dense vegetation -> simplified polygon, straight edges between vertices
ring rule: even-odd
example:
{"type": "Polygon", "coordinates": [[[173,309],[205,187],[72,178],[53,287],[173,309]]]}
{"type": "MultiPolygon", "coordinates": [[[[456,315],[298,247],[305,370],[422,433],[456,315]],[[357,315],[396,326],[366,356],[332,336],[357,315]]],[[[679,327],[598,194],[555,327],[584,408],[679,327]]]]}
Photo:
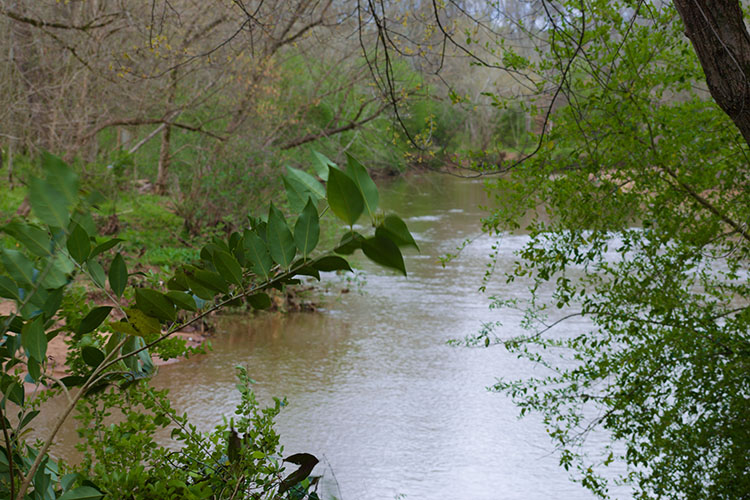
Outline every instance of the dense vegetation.
{"type": "MultiPolygon", "coordinates": [[[[615,461],[629,467],[616,481],[631,484],[637,498],[743,498],[750,494],[750,321],[748,147],[750,139],[750,43],[741,2],[605,0],[466,2],[152,1],[148,10],[139,2],[44,1],[26,5],[0,0],[1,144],[8,177],[0,207],[4,220],[0,295],[16,302],[16,312],[3,319],[3,413],[12,402],[22,408],[16,420],[2,418],[5,455],[0,454],[1,488],[21,499],[25,489],[41,497],[111,494],[124,487],[150,496],[292,495],[279,475],[278,440],[271,421],[283,403],[261,411],[240,371],[243,401],[236,418],[207,435],[199,434],[171,409],[164,395],[136,381],[152,373],[150,355],[179,356],[188,351],[170,332],[218,307],[246,299],[253,308],[269,305],[264,289],[295,285],[296,275],[348,268],[341,256],[358,249],[377,263],[405,272],[398,247],[414,243],[401,219],[377,212],[377,191],[362,163],[381,174],[418,166],[489,176],[488,191],[497,207],[482,221],[489,234],[522,229],[531,237],[505,278],[532,282],[527,301],[495,297],[495,306],[522,309],[528,334],[508,339],[500,324],[468,340],[469,344],[499,345],[553,372],[549,377],[501,381],[493,388],[514,398],[523,413],[541,413],[566,469],[595,494],[606,499],[612,479],[605,469],[615,461]],[[84,431],[85,461],[76,469],[62,470],[46,456],[46,444],[23,445],[23,430],[35,417],[37,399],[26,400],[21,378],[67,393],[88,429],[97,428],[108,408],[121,408],[127,418],[99,443],[84,431]],[[338,256],[309,257],[321,234],[318,222],[325,205],[350,227],[343,241],[330,240],[338,256]],[[59,333],[70,333],[71,373],[59,382],[49,378],[45,356],[46,341],[59,333]],[[82,277],[110,301],[77,311],[71,298],[82,277]],[[153,430],[173,423],[184,446],[177,459],[153,442],[153,430]],[[572,337],[558,331],[570,316],[591,320],[591,330],[572,337]],[[352,224],[366,211],[376,232],[368,238],[351,232],[352,224]],[[605,449],[590,450],[585,438],[598,428],[613,438],[605,449]],[[124,475],[117,472],[127,462],[144,464],[124,475]],[[575,359],[575,367],[560,369],[559,357],[575,359]],[[137,256],[148,265],[133,272],[137,256]],[[154,287],[163,278],[169,290],[154,287]]],[[[309,457],[294,457],[303,472],[309,457]]]]}

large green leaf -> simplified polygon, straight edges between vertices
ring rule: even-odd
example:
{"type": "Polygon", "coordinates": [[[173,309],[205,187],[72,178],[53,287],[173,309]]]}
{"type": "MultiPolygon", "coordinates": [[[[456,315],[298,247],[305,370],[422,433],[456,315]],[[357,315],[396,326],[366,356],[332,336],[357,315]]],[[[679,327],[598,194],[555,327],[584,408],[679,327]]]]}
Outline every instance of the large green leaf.
{"type": "Polygon", "coordinates": [[[57,187],[64,196],[69,205],[73,205],[78,200],[78,178],[74,171],[62,160],[58,157],[48,152],[43,152],[41,156],[41,161],[42,167],[46,174],[48,183],[57,187]]]}
{"type": "Polygon", "coordinates": [[[400,271],[405,276],[407,275],[402,255],[397,245],[390,239],[377,235],[374,237],[366,239],[362,242],[362,249],[365,255],[372,260],[380,265],[400,271]]]}
{"type": "Polygon", "coordinates": [[[0,297],[15,300],[20,300],[18,292],[19,287],[15,282],[8,277],[0,275],[0,297]]]}
{"type": "Polygon", "coordinates": [[[312,176],[303,171],[291,167],[287,167],[287,175],[283,176],[283,180],[287,193],[290,209],[296,213],[301,211],[306,204],[308,199],[312,199],[316,203],[325,197],[325,190],[321,184],[312,176]]]}
{"type": "Polygon", "coordinates": [[[91,249],[89,236],[85,229],[77,223],[73,223],[72,229],[67,241],[67,248],[71,257],[80,263],[83,263],[89,256],[91,249]]]}
{"type": "Polygon", "coordinates": [[[40,257],[45,257],[51,255],[52,251],[52,242],[47,232],[39,227],[15,221],[3,226],[2,230],[14,238],[28,249],[33,254],[40,257]]]}
{"type": "Polygon", "coordinates": [[[32,262],[20,251],[8,249],[1,249],[1,259],[6,271],[15,282],[22,286],[32,284],[37,273],[32,262]]]}
{"type": "Polygon", "coordinates": [[[213,299],[217,293],[221,293],[225,294],[229,292],[229,288],[225,280],[217,273],[210,271],[189,267],[191,268],[186,268],[185,273],[188,283],[197,296],[203,299],[208,300],[213,299]],[[201,289],[201,293],[197,292],[201,289]]]}
{"type": "Polygon", "coordinates": [[[86,266],[94,282],[100,287],[104,288],[106,280],[106,275],[104,270],[102,266],[95,260],[91,259],[86,262],[86,266]]]}
{"type": "Polygon", "coordinates": [[[52,227],[67,228],[70,218],[69,210],[70,205],[65,195],[59,188],[52,184],[37,178],[33,178],[30,182],[29,186],[29,197],[32,210],[34,214],[42,221],[52,227]]]}
{"type": "Polygon", "coordinates": [[[142,288],[137,288],[135,293],[136,303],[138,309],[150,316],[167,321],[174,321],[176,317],[176,311],[172,302],[163,294],[155,290],[142,288]]]}
{"type": "Polygon", "coordinates": [[[346,223],[351,226],[358,220],[364,209],[364,200],[359,189],[353,180],[341,171],[333,167],[329,167],[329,176],[327,186],[327,199],[330,207],[333,212],[346,223]]]}
{"type": "Polygon", "coordinates": [[[324,181],[328,181],[329,166],[336,167],[336,164],[324,155],[318,152],[313,150],[312,153],[312,164],[318,176],[324,181]]]}
{"type": "Polygon", "coordinates": [[[400,247],[405,246],[412,246],[419,251],[419,248],[412,236],[403,220],[399,217],[395,215],[388,215],[381,226],[376,229],[376,234],[380,234],[389,238],[400,247]]]}
{"type": "Polygon", "coordinates": [[[112,290],[118,298],[121,297],[127,284],[128,274],[126,264],[122,255],[118,252],[111,264],[108,274],[110,286],[112,290]]]}
{"type": "Polygon", "coordinates": [[[58,500],[97,500],[105,496],[101,492],[90,486],[81,486],[68,491],[58,498],[58,500]]]}
{"type": "Polygon", "coordinates": [[[296,251],[296,247],[294,238],[288,226],[283,214],[271,203],[269,209],[267,232],[267,240],[270,254],[274,261],[284,269],[288,269],[293,261],[296,251]]]}
{"type": "Polygon", "coordinates": [[[254,309],[258,309],[262,310],[267,309],[272,305],[270,297],[266,294],[261,292],[247,297],[247,301],[254,309]]]}
{"type": "Polygon", "coordinates": [[[245,230],[243,238],[243,244],[245,251],[245,255],[252,265],[251,266],[254,273],[267,281],[270,277],[270,271],[273,265],[273,262],[268,251],[266,244],[261,237],[253,231],[245,230]]]}
{"type": "Polygon", "coordinates": [[[39,317],[34,320],[25,324],[22,331],[22,344],[29,354],[29,356],[41,363],[45,362],[47,347],[47,338],[44,331],[42,318],[39,317]]]}
{"type": "Polygon", "coordinates": [[[351,155],[347,153],[347,173],[358,187],[363,197],[366,209],[371,219],[374,220],[379,201],[379,196],[377,187],[369,175],[365,167],[351,155]]]}
{"type": "Polygon", "coordinates": [[[343,235],[338,245],[334,250],[337,253],[344,255],[348,255],[352,254],[356,250],[361,248],[362,241],[364,241],[364,237],[360,234],[354,231],[349,231],[343,235]]]}
{"type": "Polygon", "coordinates": [[[109,306],[99,306],[91,310],[83,319],[75,331],[79,334],[83,334],[88,333],[94,330],[106,319],[113,308],[109,306]]]}
{"type": "Polygon", "coordinates": [[[190,311],[196,311],[197,307],[194,298],[190,295],[184,292],[172,290],[172,291],[167,292],[167,296],[178,308],[190,311]]]}
{"type": "Polygon", "coordinates": [[[344,258],[337,256],[323,256],[311,262],[311,266],[317,270],[327,272],[341,270],[352,271],[352,270],[349,264],[344,258]]]}
{"type": "Polygon", "coordinates": [[[296,222],[294,230],[294,239],[297,247],[305,258],[307,257],[317,245],[319,239],[320,231],[319,219],[317,209],[310,198],[296,222]]]}
{"type": "Polygon", "coordinates": [[[213,263],[219,273],[226,281],[234,284],[240,286],[242,285],[242,268],[235,258],[229,253],[223,250],[219,249],[213,252],[213,263]]]}
{"type": "Polygon", "coordinates": [[[118,238],[113,238],[102,243],[98,245],[92,250],[90,254],[90,259],[110,249],[116,245],[120,242],[125,240],[118,238]]]}
{"type": "Polygon", "coordinates": [[[95,368],[101,364],[105,360],[105,355],[102,351],[95,347],[91,346],[84,346],[82,349],[82,357],[85,363],[90,366],[95,368]]]}

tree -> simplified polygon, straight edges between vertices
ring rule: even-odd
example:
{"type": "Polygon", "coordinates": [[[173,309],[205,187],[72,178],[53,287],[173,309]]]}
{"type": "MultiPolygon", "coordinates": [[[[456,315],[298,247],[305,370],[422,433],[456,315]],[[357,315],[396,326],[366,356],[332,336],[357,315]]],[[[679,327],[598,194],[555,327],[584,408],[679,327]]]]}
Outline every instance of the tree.
{"type": "MultiPolygon", "coordinates": [[[[560,452],[562,466],[575,469],[584,486],[606,498],[612,475],[602,470],[615,461],[629,465],[621,479],[633,485],[637,498],[741,498],[750,494],[750,355],[750,282],[747,272],[750,257],[748,169],[746,60],[750,54],[744,22],[737,2],[676,2],[674,6],[657,2],[574,2],[543,2],[546,24],[542,57],[526,69],[545,76],[553,97],[562,103],[547,114],[551,126],[540,139],[538,151],[492,185],[499,207],[485,225],[491,232],[516,225],[524,211],[547,212],[528,225],[530,240],[507,279],[529,279],[531,298],[525,307],[530,334],[506,339],[499,330],[485,338],[552,370],[551,376],[497,383],[494,388],[513,397],[523,412],[539,411],[560,452]],[[583,444],[593,429],[605,429],[614,442],[605,449],[592,451],[583,444]],[[565,318],[586,317],[593,325],[583,333],[565,333],[565,318]],[[695,47],[698,59],[683,36],[683,29],[695,47]]],[[[498,304],[521,306],[498,298],[498,304]]]]}
{"type": "MultiPolygon", "coordinates": [[[[747,271],[750,260],[750,172],[748,168],[750,43],[740,2],[605,0],[541,1],[515,8],[519,2],[498,2],[486,21],[479,6],[449,1],[453,14],[473,22],[472,29],[460,33],[441,2],[432,2],[434,20],[445,41],[469,52],[475,63],[514,75],[535,89],[517,104],[543,121],[534,138],[536,147],[511,164],[479,175],[505,174],[487,183],[497,207],[485,221],[486,230],[501,237],[504,229],[519,229],[524,216],[534,215],[526,229],[529,238],[507,280],[528,280],[530,292],[528,301],[507,300],[498,289],[494,305],[523,309],[527,334],[507,338],[499,324],[468,340],[469,344],[500,345],[545,368],[550,375],[520,380],[501,380],[493,388],[514,398],[523,414],[539,412],[561,455],[561,464],[597,495],[606,499],[612,481],[631,483],[637,498],[735,499],[750,496],[750,278],[747,271]],[[471,40],[499,32],[504,25],[537,47],[533,56],[515,49],[509,37],[495,36],[492,43],[472,46],[471,40]],[[613,440],[605,449],[591,449],[585,442],[591,432],[604,430],[613,440]],[[564,330],[569,318],[583,318],[591,325],[582,332],[564,330]],[[627,464],[627,472],[618,477],[605,469],[614,462],[627,464]]],[[[489,95],[502,107],[515,99],[489,95]]]]}

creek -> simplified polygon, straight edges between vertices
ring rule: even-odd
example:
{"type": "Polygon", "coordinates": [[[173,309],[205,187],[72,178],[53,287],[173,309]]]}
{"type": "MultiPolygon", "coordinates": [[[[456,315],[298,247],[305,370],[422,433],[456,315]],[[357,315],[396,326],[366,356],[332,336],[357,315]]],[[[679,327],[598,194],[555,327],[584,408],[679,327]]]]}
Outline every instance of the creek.
{"type": "MultiPolygon", "coordinates": [[[[469,500],[582,500],[594,497],[568,478],[538,417],[517,418],[518,410],[506,396],[486,391],[499,376],[513,379],[542,373],[499,347],[488,348],[451,347],[445,342],[477,333],[485,322],[503,321],[504,334],[518,333],[518,313],[488,309],[490,294],[507,298],[527,296],[523,282],[506,284],[501,273],[516,260],[513,254],[528,238],[521,234],[503,236],[498,249],[496,271],[483,294],[479,290],[495,240],[481,234],[479,205],[488,203],[481,181],[429,175],[416,179],[392,181],[381,186],[381,207],[403,216],[422,251],[405,250],[408,278],[372,266],[359,254],[354,260],[364,271],[348,282],[331,273],[323,279],[333,283],[319,312],[222,317],[211,353],[160,368],[153,384],[170,389],[170,396],[178,412],[185,411],[200,428],[207,429],[220,422],[222,415],[231,416],[240,396],[235,389],[234,366],[247,365],[260,401],[270,402],[272,396],[285,397],[290,401],[276,421],[287,454],[307,451],[321,458],[327,488],[346,500],[420,499],[469,500]],[[438,257],[453,252],[466,238],[477,239],[443,268],[438,257]]],[[[62,434],[57,447],[69,447],[75,438],[71,427],[62,434]]],[[[573,331],[587,326],[570,319],[563,328],[573,331]]],[[[594,447],[607,437],[593,433],[589,439],[594,447]]]]}

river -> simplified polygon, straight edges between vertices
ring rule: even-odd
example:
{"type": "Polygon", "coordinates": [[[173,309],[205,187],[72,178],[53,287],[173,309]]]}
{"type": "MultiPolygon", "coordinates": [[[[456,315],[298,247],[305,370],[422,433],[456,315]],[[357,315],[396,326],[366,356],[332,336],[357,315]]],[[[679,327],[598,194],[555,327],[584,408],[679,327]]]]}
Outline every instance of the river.
{"type": "MultiPolygon", "coordinates": [[[[527,240],[522,234],[506,236],[500,241],[496,274],[485,293],[478,292],[494,241],[481,234],[479,205],[488,203],[480,181],[428,175],[416,179],[392,181],[381,187],[381,207],[403,216],[422,251],[406,250],[407,278],[371,265],[360,254],[354,259],[364,272],[350,283],[332,274],[323,278],[338,285],[330,287],[322,309],[317,313],[263,314],[253,318],[225,317],[212,341],[214,352],[160,368],[154,384],[169,388],[175,409],[186,412],[200,428],[207,429],[231,415],[240,395],[235,391],[234,366],[247,365],[260,401],[270,401],[272,396],[287,397],[289,402],[276,421],[287,454],[306,451],[321,457],[329,490],[339,490],[342,500],[424,499],[461,500],[587,500],[594,497],[568,478],[538,417],[517,419],[518,410],[507,397],[486,391],[498,377],[516,378],[537,374],[533,367],[498,348],[450,347],[445,341],[476,333],[484,322],[502,321],[507,333],[517,332],[518,315],[488,309],[489,295],[523,297],[526,292],[523,283],[506,284],[501,272],[514,262],[513,252],[527,240]],[[443,269],[437,257],[454,252],[465,239],[480,236],[443,269]],[[339,293],[345,285],[351,292],[339,293]]],[[[594,447],[606,437],[594,434],[590,438],[594,447]]],[[[583,324],[568,322],[565,329],[585,328],[583,324]]]]}

